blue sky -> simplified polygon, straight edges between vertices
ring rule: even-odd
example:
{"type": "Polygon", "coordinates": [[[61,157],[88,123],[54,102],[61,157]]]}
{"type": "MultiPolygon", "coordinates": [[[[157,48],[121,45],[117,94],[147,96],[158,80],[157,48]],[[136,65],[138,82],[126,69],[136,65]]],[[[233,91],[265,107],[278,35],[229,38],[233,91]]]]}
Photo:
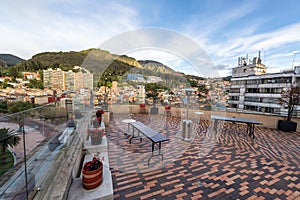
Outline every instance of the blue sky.
{"type": "MultiPolygon", "coordinates": [[[[300,17],[299,13],[300,1],[296,0],[255,0],[251,1],[221,0],[155,0],[131,0],[108,1],[100,0],[68,0],[64,1],[52,0],[46,2],[42,1],[26,1],[16,0],[8,1],[0,0],[0,11],[1,15],[0,22],[0,52],[13,54],[26,59],[30,58],[35,54],[46,51],[61,51],[80,50],[98,47],[110,39],[127,32],[150,27],[173,31],[185,36],[195,43],[206,52],[210,59],[217,67],[220,76],[231,75],[231,68],[236,66],[238,56],[244,56],[255,57],[261,51],[263,62],[268,68],[268,72],[276,72],[287,69],[291,69],[293,65],[300,65],[300,39],[300,17]]],[[[153,59],[163,63],[176,70],[191,74],[195,74],[187,59],[177,52],[171,52],[163,48],[157,49],[155,42],[152,47],[142,48],[143,41],[139,41],[142,46],[138,49],[133,49],[125,53],[138,59],[153,59]]],[[[131,38],[132,43],[138,42],[131,38]]]]}

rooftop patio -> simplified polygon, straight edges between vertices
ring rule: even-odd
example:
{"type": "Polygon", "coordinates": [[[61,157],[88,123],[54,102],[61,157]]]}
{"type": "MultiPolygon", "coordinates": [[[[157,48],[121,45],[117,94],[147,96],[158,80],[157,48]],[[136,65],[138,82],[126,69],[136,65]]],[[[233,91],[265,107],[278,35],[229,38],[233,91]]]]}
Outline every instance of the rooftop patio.
{"type": "Polygon", "coordinates": [[[288,198],[293,199],[300,198],[300,160],[299,155],[300,133],[287,133],[272,129],[259,126],[255,128],[255,139],[250,138],[246,133],[246,126],[232,123],[225,123],[219,127],[217,133],[212,130],[208,120],[201,120],[199,125],[194,120],[192,128],[195,136],[191,142],[183,141],[181,137],[181,118],[159,115],[133,114],[132,118],[140,121],[169,138],[170,140],[162,143],[163,162],[160,157],[153,157],[149,166],[147,160],[151,155],[151,142],[146,138],[141,141],[135,139],[131,145],[128,138],[123,134],[127,132],[127,124],[122,122],[128,115],[113,113],[110,123],[106,128],[108,139],[109,163],[113,178],[114,199],[222,199],[284,199],[288,198]]]}

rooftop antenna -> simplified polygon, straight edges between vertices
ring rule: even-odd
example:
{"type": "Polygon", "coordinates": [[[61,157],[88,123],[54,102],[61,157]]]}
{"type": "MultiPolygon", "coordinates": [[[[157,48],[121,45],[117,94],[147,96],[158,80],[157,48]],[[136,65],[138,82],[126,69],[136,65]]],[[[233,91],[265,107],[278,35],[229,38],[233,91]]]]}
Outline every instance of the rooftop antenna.
{"type": "Polygon", "coordinates": [[[292,70],[294,70],[294,62],[295,58],[298,53],[295,52],[294,55],[292,63],[292,70]]]}

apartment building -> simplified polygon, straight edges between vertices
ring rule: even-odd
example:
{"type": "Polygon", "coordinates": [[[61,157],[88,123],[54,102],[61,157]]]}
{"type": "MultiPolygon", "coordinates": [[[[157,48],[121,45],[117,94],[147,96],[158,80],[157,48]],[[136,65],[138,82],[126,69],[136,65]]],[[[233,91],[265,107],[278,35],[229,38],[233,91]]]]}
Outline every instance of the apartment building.
{"type": "MultiPolygon", "coordinates": [[[[292,70],[285,71],[277,73],[266,73],[267,69],[265,65],[261,63],[260,52],[257,58],[256,56],[251,62],[247,57],[245,58],[242,57],[238,58],[238,67],[232,68],[232,74],[231,85],[229,91],[228,98],[229,96],[228,103],[229,107],[226,110],[231,111],[249,113],[256,113],[272,115],[283,115],[283,116],[287,114],[287,109],[286,105],[282,105],[280,101],[282,90],[285,88],[290,88],[294,85],[299,84],[300,76],[300,66],[296,67],[292,70]]],[[[293,115],[298,115],[299,107],[297,107],[293,115]]]]}
{"type": "Polygon", "coordinates": [[[75,81],[75,74],[72,70],[68,70],[70,71],[65,72],[65,86],[64,90],[72,91],[75,90],[74,87],[75,83],[74,79],[75,81]]]}
{"type": "Polygon", "coordinates": [[[67,91],[78,91],[81,89],[87,89],[92,90],[93,88],[93,74],[86,70],[86,69],[76,66],[73,68],[79,70],[79,72],[74,72],[71,70],[67,71],[67,72],[62,70],[58,68],[54,70],[52,69],[43,70],[43,75],[44,87],[47,88],[57,89],[67,91]]]}
{"type": "Polygon", "coordinates": [[[79,72],[74,74],[74,89],[75,91],[79,91],[81,89],[87,89],[92,90],[93,88],[93,74],[91,73],[87,73],[79,72]]]}

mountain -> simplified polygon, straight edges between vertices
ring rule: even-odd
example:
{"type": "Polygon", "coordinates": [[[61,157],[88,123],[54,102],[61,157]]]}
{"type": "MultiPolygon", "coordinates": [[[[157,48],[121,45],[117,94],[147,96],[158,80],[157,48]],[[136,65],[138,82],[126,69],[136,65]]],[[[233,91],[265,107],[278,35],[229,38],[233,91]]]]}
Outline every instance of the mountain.
{"type": "Polygon", "coordinates": [[[127,73],[143,74],[145,77],[150,76],[160,76],[165,84],[176,84],[185,82],[184,74],[175,71],[165,65],[156,61],[145,60],[143,61],[138,61],[134,58],[123,55],[115,55],[105,50],[97,49],[88,49],[81,51],[59,52],[44,52],[35,55],[30,59],[17,64],[16,67],[18,71],[34,71],[43,70],[49,68],[60,68],[65,71],[72,70],[74,66],[80,66],[85,68],[91,72],[94,76],[95,85],[106,85],[104,77],[112,81],[116,80],[121,81],[127,81],[127,73]]]}
{"type": "Polygon", "coordinates": [[[0,66],[4,67],[9,66],[13,66],[25,60],[23,59],[11,54],[0,54],[0,66]]]}
{"type": "Polygon", "coordinates": [[[75,66],[82,66],[87,68],[92,71],[100,67],[102,69],[107,68],[113,61],[117,60],[125,63],[129,65],[133,62],[126,56],[122,56],[114,55],[107,51],[99,49],[89,49],[87,50],[78,51],[62,52],[63,51],[57,52],[45,52],[34,55],[31,59],[22,62],[16,66],[21,70],[37,70],[32,68],[32,65],[36,66],[40,69],[55,68],[62,67],[65,69],[71,69],[75,66]]]}
{"type": "Polygon", "coordinates": [[[176,75],[180,74],[169,67],[159,62],[151,60],[139,60],[138,62],[142,67],[142,68],[150,70],[156,72],[164,74],[168,74],[176,75]]]}

